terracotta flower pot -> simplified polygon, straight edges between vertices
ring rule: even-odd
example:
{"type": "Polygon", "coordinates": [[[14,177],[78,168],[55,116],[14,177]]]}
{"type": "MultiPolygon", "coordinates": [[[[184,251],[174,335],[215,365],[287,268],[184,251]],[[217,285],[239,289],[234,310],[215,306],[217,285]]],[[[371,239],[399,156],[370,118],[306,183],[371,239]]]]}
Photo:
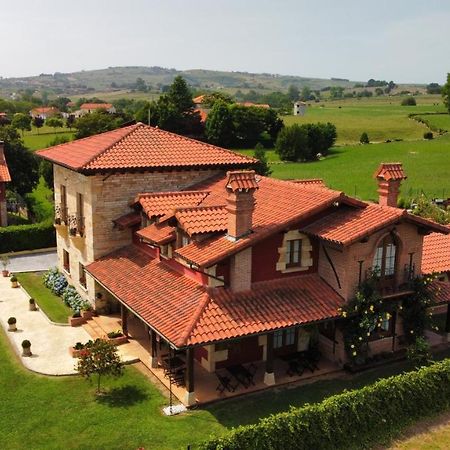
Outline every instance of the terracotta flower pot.
{"type": "Polygon", "coordinates": [[[6,270],[2,270],[2,273],[3,277],[8,277],[9,275],[9,271],[5,269],[6,270]]]}
{"type": "Polygon", "coordinates": [[[22,356],[27,357],[28,357],[32,356],[31,347],[22,347],[23,349],[22,356]]]}
{"type": "Polygon", "coordinates": [[[14,332],[18,330],[17,329],[16,323],[12,324],[8,324],[8,331],[14,332]]]}
{"type": "Polygon", "coordinates": [[[35,303],[29,303],[29,310],[32,311],[37,311],[37,308],[35,303]]]}
{"type": "Polygon", "coordinates": [[[11,283],[11,287],[14,288],[18,288],[19,286],[18,281],[12,281],[11,283]]]}

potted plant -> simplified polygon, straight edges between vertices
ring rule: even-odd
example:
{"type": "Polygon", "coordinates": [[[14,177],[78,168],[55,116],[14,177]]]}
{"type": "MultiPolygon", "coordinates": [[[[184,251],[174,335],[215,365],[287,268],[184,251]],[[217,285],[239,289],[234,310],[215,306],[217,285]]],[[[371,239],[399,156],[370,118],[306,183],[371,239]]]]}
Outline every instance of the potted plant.
{"type": "Polygon", "coordinates": [[[31,342],[28,340],[23,340],[22,343],[22,347],[23,351],[22,356],[27,357],[31,356],[32,355],[31,350],[31,342]]]}
{"type": "Polygon", "coordinates": [[[18,286],[18,280],[16,276],[12,275],[10,278],[11,283],[11,287],[14,288],[18,288],[19,284],[18,286]]]}
{"type": "Polygon", "coordinates": [[[9,273],[9,272],[7,269],[8,266],[10,261],[8,256],[6,255],[2,255],[0,258],[3,268],[2,273],[3,277],[8,277],[9,273]]]}
{"type": "Polygon", "coordinates": [[[75,311],[71,318],[70,316],[69,319],[69,324],[74,327],[77,326],[79,326],[85,323],[87,321],[81,315],[80,311],[75,311]]]}
{"type": "Polygon", "coordinates": [[[10,317],[7,322],[8,324],[8,331],[13,331],[11,332],[17,331],[16,322],[17,322],[15,317],[10,317]]]}
{"type": "Polygon", "coordinates": [[[120,345],[128,342],[127,336],[123,334],[124,333],[120,330],[116,331],[114,331],[107,333],[107,335],[108,341],[115,345],[120,345]]]}
{"type": "Polygon", "coordinates": [[[36,304],[34,298],[30,298],[29,301],[29,310],[32,311],[36,311],[37,309],[36,304]]]}
{"type": "Polygon", "coordinates": [[[90,303],[86,302],[84,302],[81,307],[81,314],[84,319],[88,320],[92,318],[93,316],[93,309],[90,303]]]}

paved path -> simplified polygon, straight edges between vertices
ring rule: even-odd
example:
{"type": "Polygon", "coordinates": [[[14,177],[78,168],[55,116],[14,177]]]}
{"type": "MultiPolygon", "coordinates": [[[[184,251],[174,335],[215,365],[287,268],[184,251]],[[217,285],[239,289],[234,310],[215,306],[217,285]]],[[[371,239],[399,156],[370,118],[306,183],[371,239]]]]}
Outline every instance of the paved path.
{"type": "Polygon", "coordinates": [[[49,375],[67,375],[76,373],[75,368],[76,361],[69,353],[69,348],[77,342],[87,342],[90,338],[89,334],[81,327],[58,326],[50,323],[42,311],[28,311],[29,305],[28,301],[29,297],[22,288],[12,289],[8,278],[0,277],[0,321],[5,330],[14,350],[19,354],[24,366],[33,371],[49,375]],[[30,340],[33,357],[21,357],[22,349],[21,344],[24,339],[30,340]],[[6,331],[8,327],[7,320],[12,316],[16,318],[18,331],[14,332],[6,331]]]}
{"type": "Polygon", "coordinates": [[[10,263],[8,267],[8,270],[13,273],[18,272],[24,272],[45,271],[52,267],[56,267],[58,262],[56,250],[53,251],[13,256],[10,257],[10,263]]]}

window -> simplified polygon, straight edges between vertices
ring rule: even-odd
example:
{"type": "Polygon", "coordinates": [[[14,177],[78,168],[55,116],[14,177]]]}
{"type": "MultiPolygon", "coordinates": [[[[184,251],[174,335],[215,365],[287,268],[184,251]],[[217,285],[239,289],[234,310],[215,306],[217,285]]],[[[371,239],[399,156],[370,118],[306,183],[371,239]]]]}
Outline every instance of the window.
{"type": "Polygon", "coordinates": [[[81,286],[85,288],[87,287],[86,282],[86,275],[85,268],[83,264],[79,263],[79,282],[81,286]]]}
{"type": "Polygon", "coordinates": [[[290,328],[285,331],[285,345],[293,345],[295,342],[295,328],[290,328]]]}
{"type": "Polygon", "coordinates": [[[63,267],[66,272],[70,273],[70,257],[68,251],[67,251],[63,249],[63,267]]]}
{"type": "Polygon", "coordinates": [[[387,277],[392,277],[395,273],[396,251],[396,244],[392,236],[386,236],[379,244],[375,252],[373,263],[373,267],[377,270],[382,278],[387,277]]]}
{"type": "Polygon", "coordinates": [[[302,240],[300,239],[291,240],[287,241],[286,254],[286,267],[298,266],[302,265],[301,264],[301,260],[302,240]]]}
{"type": "Polygon", "coordinates": [[[283,346],[283,331],[281,330],[279,330],[274,332],[273,341],[273,347],[275,348],[279,348],[283,346]]]}
{"type": "Polygon", "coordinates": [[[187,246],[190,242],[190,240],[188,236],[184,234],[183,233],[181,241],[181,245],[182,247],[187,246]]]}
{"type": "Polygon", "coordinates": [[[286,330],[278,330],[274,332],[273,343],[273,347],[276,349],[285,346],[295,345],[295,328],[290,328],[286,330]]]}

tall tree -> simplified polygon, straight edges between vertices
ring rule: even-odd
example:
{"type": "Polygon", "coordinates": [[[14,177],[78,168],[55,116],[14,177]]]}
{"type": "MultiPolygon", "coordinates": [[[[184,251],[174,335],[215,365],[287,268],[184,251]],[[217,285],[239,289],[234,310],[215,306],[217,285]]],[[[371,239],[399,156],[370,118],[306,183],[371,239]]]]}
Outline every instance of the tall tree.
{"type": "Polygon", "coordinates": [[[275,145],[275,150],[283,161],[293,161],[306,160],[309,155],[308,140],[308,135],[304,128],[297,124],[291,125],[293,126],[283,128],[280,132],[275,145]]]}
{"type": "Polygon", "coordinates": [[[110,114],[103,110],[99,110],[94,112],[90,114],[86,114],[75,121],[74,126],[77,129],[76,136],[77,139],[86,137],[94,135],[100,133],[113,130],[117,128],[121,125],[122,121],[120,118],[116,118],[114,115],[110,114]]]}
{"type": "Polygon", "coordinates": [[[228,147],[232,143],[234,131],[232,116],[228,106],[222,101],[220,100],[215,102],[212,109],[208,115],[206,123],[205,132],[207,138],[210,143],[224,147],[228,147]]]}
{"type": "Polygon", "coordinates": [[[258,143],[255,147],[254,155],[253,155],[258,161],[258,162],[255,167],[255,171],[260,175],[265,176],[270,176],[272,172],[269,165],[266,154],[266,150],[265,149],[261,143],[258,143]]]}
{"type": "Polygon", "coordinates": [[[37,129],[39,135],[39,129],[43,126],[45,121],[42,117],[38,116],[34,117],[32,122],[34,127],[37,129]]]}
{"type": "Polygon", "coordinates": [[[31,122],[32,118],[28,114],[22,113],[16,113],[13,117],[11,125],[13,128],[20,129],[22,132],[22,137],[24,134],[24,130],[30,131],[31,129],[31,122]]]}
{"type": "Polygon", "coordinates": [[[442,95],[444,100],[444,104],[445,104],[450,114],[450,73],[448,73],[447,76],[447,80],[443,87],[442,88],[442,95]]]}
{"type": "Polygon", "coordinates": [[[34,154],[24,147],[23,142],[16,129],[11,126],[0,127],[0,140],[4,141],[5,149],[5,156],[9,169],[11,175],[12,181],[7,187],[23,196],[27,193],[31,192],[37,184],[39,179],[38,168],[38,162],[37,158],[34,154]]]}

